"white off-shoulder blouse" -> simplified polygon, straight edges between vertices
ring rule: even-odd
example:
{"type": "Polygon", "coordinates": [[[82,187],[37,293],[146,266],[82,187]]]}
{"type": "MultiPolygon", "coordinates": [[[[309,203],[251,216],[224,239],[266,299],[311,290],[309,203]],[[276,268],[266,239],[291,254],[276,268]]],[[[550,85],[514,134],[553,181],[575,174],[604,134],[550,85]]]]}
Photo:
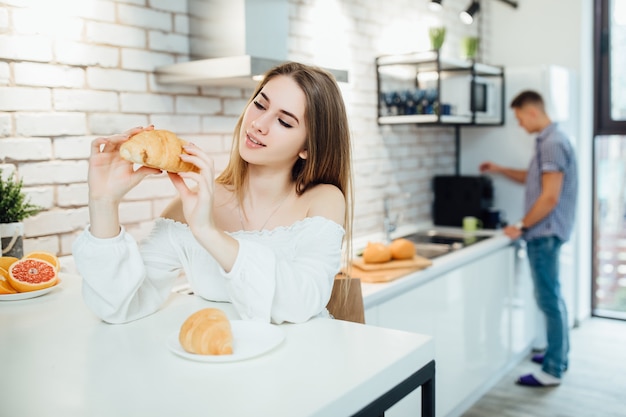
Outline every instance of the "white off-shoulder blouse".
{"type": "Polygon", "coordinates": [[[118,236],[106,239],[96,238],[86,229],[73,244],[73,254],[77,268],[83,279],[83,297],[87,306],[102,320],[112,323],[123,323],[138,319],[157,311],[169,296],[178,276],[184,271],[194,294],[209,300],[231,302],[242,319],[279,323],[286,322],[298,323],[327,312],[325,308],[329,300],[335,275],[339,272],[341,264],[341,246],[345,231],[341,226],[326,218],[317,216],[304,219],[286,227],[260,231],[238,231],[229,234],[239,242],[239,252],[231,271],[226,272],[196,240],[187,225],[163,218],[157,219],[150,235],[139,244],[122,228],[118,236]]]}

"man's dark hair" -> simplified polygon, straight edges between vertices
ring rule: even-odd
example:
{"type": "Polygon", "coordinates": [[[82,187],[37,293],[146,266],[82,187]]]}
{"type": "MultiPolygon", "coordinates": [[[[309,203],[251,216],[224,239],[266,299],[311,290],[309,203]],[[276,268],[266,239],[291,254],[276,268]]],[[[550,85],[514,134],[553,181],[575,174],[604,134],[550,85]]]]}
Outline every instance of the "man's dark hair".
{"type": "Polygon", "coordinates": [[[528,104],[533,105],[539,108],[544,112],[544,101],[541,95],[534,91],[530,90],[526,90],[518,94],[512,101],[510,107],[514,109],[519,109],[523,107],[528,104]]]}

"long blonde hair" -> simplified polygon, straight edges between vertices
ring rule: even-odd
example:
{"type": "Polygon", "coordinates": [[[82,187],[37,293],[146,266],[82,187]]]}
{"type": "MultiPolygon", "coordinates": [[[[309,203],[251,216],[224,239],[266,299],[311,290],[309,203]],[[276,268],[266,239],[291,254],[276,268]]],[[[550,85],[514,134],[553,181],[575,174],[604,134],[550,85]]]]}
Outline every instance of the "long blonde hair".
{"type": "MultiPolygon", "coordinates": [[[[297,160],[292,169],[292,176],[297,194],[301,195],[310,188],[318,184],[332,184],[339,188],[344,195],[346,207],[344,219],[345,239],[345,267],[350,268],[350,260],[352,249],[352,240],[353,200],[350,133],[345,105],[339,88],[333,76],[323,69],[294,62],[286,62],[268,71],[251,96],[246,106],[246,109],[270,80],[278,76],[288,76],[296,82],[305,94],[306,99],[305,116],[306,130],[305,149],[307,149],[307,158],[297,160]]],[[[240,132],[245,112],[242,112],[235,127],[229,164],[216,180],[219,183],[232,188],[238,200],[242,203],[245,186],[247,180],[248,164],[239,154],[239,146],[240,132]]]]}

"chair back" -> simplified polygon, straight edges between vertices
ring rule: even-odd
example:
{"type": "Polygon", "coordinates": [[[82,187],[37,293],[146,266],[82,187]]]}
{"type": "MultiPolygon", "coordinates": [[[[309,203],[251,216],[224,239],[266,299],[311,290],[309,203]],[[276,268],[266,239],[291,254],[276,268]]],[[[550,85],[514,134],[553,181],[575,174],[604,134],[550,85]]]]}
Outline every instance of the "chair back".
{"type": "Polygon", "coordinates": [[[330,313],[336,319],[365,324],[364,311],[364,306],[361,288],[361,282],[359,278],[347,278],[344,276],[338,276],[334,282],[330,299],[327,308],[330,313]]]}

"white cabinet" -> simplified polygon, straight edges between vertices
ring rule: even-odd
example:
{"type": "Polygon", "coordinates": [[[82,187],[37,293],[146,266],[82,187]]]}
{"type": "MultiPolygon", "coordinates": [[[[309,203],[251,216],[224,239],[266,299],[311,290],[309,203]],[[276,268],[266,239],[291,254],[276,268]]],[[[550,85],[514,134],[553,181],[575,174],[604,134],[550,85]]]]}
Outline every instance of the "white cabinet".
{"type": "MultiPolygon", "coordinates": [[[[516,279],[516,249],[512,246],[507,246],[443,274],[426,283],[390,300],[366,310],[366,324],[432,335],[435,343],[436,377],[436,406],[437,416],[453,416],[473,402],[500,377],[515,353],[527,352],[534,335],[528,328],[534,326],[533,306],[528,306],[529,282],[526,278],[516,279]],[[529,307],[532,313],[522,314],[529,307]]],[[[413,415],[419,400],[414,393],[388,411],[385,416],[394,417],[413,415]]]]}

